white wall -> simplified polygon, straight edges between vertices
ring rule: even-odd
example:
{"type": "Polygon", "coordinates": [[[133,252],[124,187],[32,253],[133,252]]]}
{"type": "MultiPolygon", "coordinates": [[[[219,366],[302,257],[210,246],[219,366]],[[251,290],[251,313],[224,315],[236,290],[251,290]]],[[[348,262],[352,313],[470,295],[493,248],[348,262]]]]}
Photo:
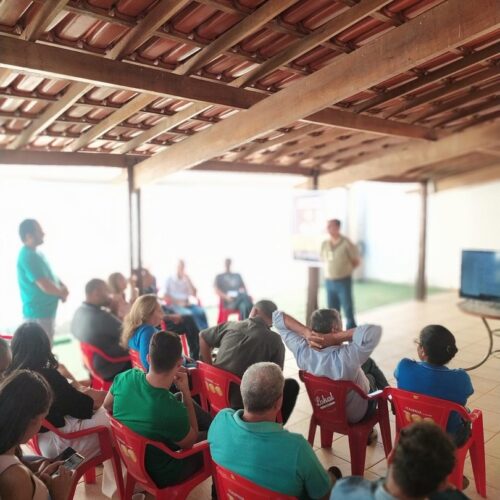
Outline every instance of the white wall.
{"type": "Polygon", "coordinates": [[[500,182],[486,184],[448,190],[430,195],[429,203],[428,238],[428,271],[429,283],[438,286],[454,288],[459,288],[460,280],[460,262],[462,249],[473,249],[500,250],[500,182]]]}
{"type": "MultiPolygon", "coordinates": [[[[417,270],[420,206],[417,184],[368,183],[356,183],[350,190],[350,205],[356,203],[358,214],[358,243],[361,239],[366,245],[363,274],[365,278],[394,282],[414,282],[417,270]]],[[[460,262],[462,249],[489,249],[500,250],[500,182],[453,189],[429,195],[428,209],[427,258],[427,285],[458,289],[460,279],[460,262]]]]}

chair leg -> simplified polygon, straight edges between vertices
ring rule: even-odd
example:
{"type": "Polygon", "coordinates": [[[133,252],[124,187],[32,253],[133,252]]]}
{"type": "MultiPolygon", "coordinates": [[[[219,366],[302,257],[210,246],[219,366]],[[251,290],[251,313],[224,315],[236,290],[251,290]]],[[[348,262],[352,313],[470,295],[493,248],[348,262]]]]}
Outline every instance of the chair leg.
{"type": "Polygon", "coordinates": [[[451,483],[461,492],[463,488],[463,473],[465,458],[466,460],[467,450],[463,448],[461,448],[455,451],[455,466],[451,474],[449,475],[448,480],[451,483]]]}
{"type": "Polygon", "coordinates": [[[391,430],[388,411],[387,402],[385,401],[379,401],[378,403],[379,425],[386,458],[391,454],[392,448],[392,443],[391,430]]]}
{"type": "Polygon", "coordinates": [[[95,467],[93,467],[89,469],[84,473],[84,478],[85,484],[95,484],[96,482],[96,476],[95,467]]]}
{"type": "Polygon", "coordinates": [[[121,464],[121,460],[118,453],[117,453],[116,449],[113,449],[113,453],[112,462],[114,474],[117,485],[118,490],[120,499],[124,500],[124,493],[123,474],[121,464]]]}
{"type": "Polygon", "coordinates": [[[352,475],[364,476],[366,453],[368,434],[362,433],[352,433],[348,435],[350,452],[351,462],[351,471],[352,475]]]}
{"type": "Polygon", "coordinates": [[[485,460],[484,439],[480,442],[475,440],[469,450],[476,488],[477,492],[483,497],[486,498],[486,471],[485,460]]]}
{"type": "Polygon", "coordinates": [[[321,442],[321,448],[330,448],[332,447],[333,437],[333,431],[328,430],[323,427],[320,426],[321,442]]]}
{"type": "Polygon", "coordinates": [[[311,416],[309,430],[308,437],[308,441],[311,446],[313,446],[316,432],[316,421],[314,417],[315,416],[311,416]]]}
{"type": "Polygon", "coordinates": [[[128,473],[126,475],[126,480],[124,496],[124,500],[131,500],[134,492],[135,483],[135,479],[128,473]]]}

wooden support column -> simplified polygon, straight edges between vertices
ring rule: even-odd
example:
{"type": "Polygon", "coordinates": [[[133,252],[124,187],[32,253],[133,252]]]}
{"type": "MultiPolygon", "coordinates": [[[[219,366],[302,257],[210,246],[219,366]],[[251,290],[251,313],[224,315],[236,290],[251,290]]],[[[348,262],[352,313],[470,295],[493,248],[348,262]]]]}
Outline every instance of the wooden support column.
{"type": "MultiPolygon", "coordinates": [[[[309,320],[313,311],[318,309],[318,301],[319,279],[320,271],[319,267],[315,266],[310,266],[308,269],[308,289],[307,293],[306,314],[305,323],[309,325],[309,320]]],[[[318,187],[318,172],[314,171],[312,179],[312,189],[317,191],[318,187]]]]}
{"type": "MultiPolygon", "coordinates": [[[[130,270],[131,274],[134,269],[142,270],[142,249],[141,226],[141,189],[134,189],[134,165],[131,161],[127,168],[128,178],[128,193],[129,215],[129,239],[130,261],[130,270]]],[[[137,286],[139,290],[139,294],[142,294],[143,289],[142,282],[142,277],[139,272],[137,286]]]]}
{"type": "Polygon", "coordinates": [[[425,302],[427,294],[426,273],[426,250],[427,228],[427,207],[428,193],[427,182],[423,181],[420,185],[421,187],[420,191],[421,203],[420,223],[419,244],[419,250],[418,267],[415,291],[416,300],[425,302]]]}

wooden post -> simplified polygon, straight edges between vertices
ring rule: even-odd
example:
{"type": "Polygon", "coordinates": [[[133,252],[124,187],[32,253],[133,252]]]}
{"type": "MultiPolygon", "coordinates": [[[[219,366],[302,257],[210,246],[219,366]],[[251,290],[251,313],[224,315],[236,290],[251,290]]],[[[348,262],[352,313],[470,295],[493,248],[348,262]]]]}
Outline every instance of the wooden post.
{"type": "Polygon", "coordinates": [[[140,271],[142,267],[142,250],[141,227],[141,193],[140,189],[134,189],[134,164],[129,164],[127,168],[128,178],[128,191],[129,213],[129,239],[130,261],[130,268],[131,274],[134,269],[139,269],[137,286],[141,295],[143,290],[142,281],[142,277],[140,271]]]}
{"type": "Polygon", "coordinates": [[[425,302],[427,294],[426,278],[425,274],[426,262],[426,248],[427,226],[427,201],[428,195],[427,182],[424,181],[420,183],[421,188],[420,192],[421,202],[420,227],[419,246],[419,254],[418,267],[415,291],[416,300],[425,302]]]}
{"type": "MultiPolygon", "coordinates": [[[[318,300],[319,278],[319,267],[310,266],[308,269],[308,289],[307,293],[306,314],[306,318],[305,323],[309,325],[309,319],[313,311],[318,308],[318,300]]],[[[313,185],[312,189],[317,191],[318,187],[318,172],[316,169],[313,174],[313,185]]]]}

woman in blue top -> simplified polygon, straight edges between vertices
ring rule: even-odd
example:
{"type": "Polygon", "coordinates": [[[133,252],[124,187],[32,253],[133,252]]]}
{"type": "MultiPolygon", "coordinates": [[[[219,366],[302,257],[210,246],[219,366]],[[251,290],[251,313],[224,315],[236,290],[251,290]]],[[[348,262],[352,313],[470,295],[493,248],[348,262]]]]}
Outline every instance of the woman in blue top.
{"type": "MultiPolygon", "coordinates": [[[[474,391],[469,375],[462,369],[450,369],[446,366],[458,351],[455,338],[449,330],[440,325],[428,325],[421,331],[417,344],[417,352],[420,362],[405,358],[400,361],[394,373],[398,388],[454,402],[464,406],[474,391]]],[[[452,412],[448,421],[447,431],[453,438],[457,446],[463,445],[469,434],[469,428],[456,412],[452,412]]]]}
{"type": "MultiPolygon", "coordinates": [[[[139,296],[133,304],[129,312],[124,319],[121,343],[125,348],[134,350],[139,352],[142,365],[148,372],[149,366],[147,358],[151,338],[159,329],[158,327],[165,318],[173,319],[178,315],[165,315],[156,295],[150,294],[139,296]]],[[[188,363],[188,359],[184,357],[184,366],[188,363]]]]}

